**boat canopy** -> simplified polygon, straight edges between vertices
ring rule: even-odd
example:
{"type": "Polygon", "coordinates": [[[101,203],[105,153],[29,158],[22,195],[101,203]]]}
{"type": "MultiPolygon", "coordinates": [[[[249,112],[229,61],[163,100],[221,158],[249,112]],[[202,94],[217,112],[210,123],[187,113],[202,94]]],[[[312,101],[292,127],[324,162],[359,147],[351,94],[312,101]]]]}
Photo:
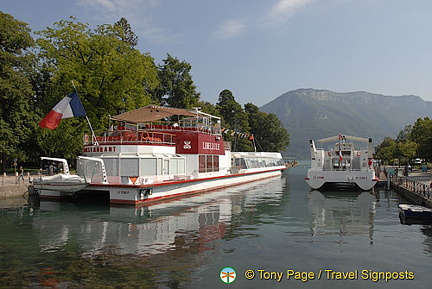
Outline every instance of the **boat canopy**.
{"type": "Polygon", "coordinates": [[[345,140],[349,140],[361,142],[366,143],[371,142],[371,139],[363,138],[354,136],[342,135],[336,135],[336,136],[325,138],[317,140],[317,142],[323,143],[332,141],[339,140],[342,138],[345,140]]]}
{"type": "Polygon", "coordinates": [[[121,121],[132,123],[143,123],[160,120],[161,119],[172,116],[189,116],[196,117],[198,113],[190,110],[176,108],[166,107],[154,105],[148,105],[148,106],[133,110],[116,116],[112,116],[111,119],[121,121]]]}

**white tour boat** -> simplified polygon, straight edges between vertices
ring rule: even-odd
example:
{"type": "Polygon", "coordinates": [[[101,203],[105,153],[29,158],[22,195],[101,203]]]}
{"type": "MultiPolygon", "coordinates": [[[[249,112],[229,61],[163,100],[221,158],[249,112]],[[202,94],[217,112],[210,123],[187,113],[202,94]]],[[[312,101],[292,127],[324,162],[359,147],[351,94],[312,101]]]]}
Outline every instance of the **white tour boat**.
{"type": "Polygon", "coordinates": [[[321,188],[325,185],[337,185],[348,186],[355,185],[364,190],[370,190],[377,183],[378,179],[376,178],[373,166],[373,154],[372,139],[368,139],[351,136],[344,136],[339,134],[338,136],[331,137],[319,140],[317,141],[321,143],[335,142],[334,147],[326,151],[321,148],[317,149],[313,140],[310,140],[311,162],[311,167],[308,171],[305,179],[308,185],[313,189],[317,189],[321,188]],[[353,141],[368,145],[356,151],[353,141]]]}
{"type": "Polygon", "coordinates": [[[77,174],[90,182],[84,191],[97,191],[109,193],[110,203],[119,204],[142,204],[235,185],[272,177],[279,176],[286,167],[280,153],[272,152],[232,152],[228,142],[223,141],[221,133],[220,118],[203,112],[198,109],[190,110],[151,105],[112,117],[111,121],[118,123],[114,127],[100,136],[84,138],[84,154],[77,159],[77,174]],[[162,122],[168,118],[170,122],[162,122]]]}
{"type": "Polygon", "coordinates": [[[46,198],[54,198],[71,195],[72,194],[83,189],[89,185],[84,178],[77,175],[71,175],[69,171],[69,167],[66,159],[61,158],[41,157],[41,162],[47,161],[52,163],[47,170],[51,172],[46,176],[41,177],[33,179],[33,186],[38,193],[46,198]],[[53,170],[54,164],[59,172],[60,173],[54,174],[53,170]]]}

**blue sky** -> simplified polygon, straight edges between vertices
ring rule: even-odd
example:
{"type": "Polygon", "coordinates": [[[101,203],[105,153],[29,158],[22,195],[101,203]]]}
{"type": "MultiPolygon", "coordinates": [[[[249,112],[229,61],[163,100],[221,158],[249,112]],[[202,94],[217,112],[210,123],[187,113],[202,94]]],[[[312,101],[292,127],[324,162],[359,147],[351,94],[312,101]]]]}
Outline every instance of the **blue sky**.
{"type": "Polygon", "coordinates": [[[203,100],[216,104],[220,91],[229,88],[240,105],[250,102],[261,106],[288,91],[303,88],[327,89],[339,92],[362,91],[396,96],[416,94],[425,100],[432,101],[432,38],[430,30],[432,26],[432,1],[428,0],[222,0],[215,1],[197,0],[71,0],[67,1],[53,0],[2,0],[0,10],[28,23],[33,31],[41,30],[60,20],[75,16],[78,21],[88,23],[93,28],[100,24],[114,23],[122,17],[126,18],[139,38],[138,49],[142,52],[149,52],[155,59],[156,64],[161,64],[167,53],[191,64],[193,79],[203,100]]]}

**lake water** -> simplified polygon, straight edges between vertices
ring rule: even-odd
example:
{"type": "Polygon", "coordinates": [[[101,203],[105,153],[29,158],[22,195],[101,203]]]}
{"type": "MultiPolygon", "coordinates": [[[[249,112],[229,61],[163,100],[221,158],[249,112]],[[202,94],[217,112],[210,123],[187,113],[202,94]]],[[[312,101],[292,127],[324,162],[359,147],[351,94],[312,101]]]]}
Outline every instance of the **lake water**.
{"type": "Polygon", "coordinates": [[[141,208],[111,206],[104,200],[80,200],[65,202],[41,202],[32,209],[0,209],[0,288],[264,288],[404,288],[408,287],[429,288],[432,280],[432,230],[430,225],[403,225],[399,218],[399,198],[395,193],[382,189],[366,192],[325,192],[311,191],[303,179],[307,169],[303,164],[284,172],[281,177],[141,208]],[[228,285],[221,280],[228,272],[227,266],[236,271],[229,277],[237,277],[228,285]]]}

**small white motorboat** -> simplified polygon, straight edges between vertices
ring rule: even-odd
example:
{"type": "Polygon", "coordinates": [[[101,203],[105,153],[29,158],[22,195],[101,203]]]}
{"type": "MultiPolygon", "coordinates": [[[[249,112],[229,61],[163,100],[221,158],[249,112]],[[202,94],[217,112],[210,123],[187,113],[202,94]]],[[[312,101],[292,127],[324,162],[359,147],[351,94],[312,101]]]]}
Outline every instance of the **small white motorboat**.
{"type": "Polygon", "coordinates": [[[58,163],[58,169],[63,173],[36,178],[33,181],[33,186],[40,196],[47,198],[54,196],[58,197],[59,195],[64,196],[72,195],[88,186],[89,183],[83,177],[76,175],[72,175],[70,174],[68,165],[66,160],[59,158],[41,157],[41,161],[50,161],[54,163],[58,163]]]}

